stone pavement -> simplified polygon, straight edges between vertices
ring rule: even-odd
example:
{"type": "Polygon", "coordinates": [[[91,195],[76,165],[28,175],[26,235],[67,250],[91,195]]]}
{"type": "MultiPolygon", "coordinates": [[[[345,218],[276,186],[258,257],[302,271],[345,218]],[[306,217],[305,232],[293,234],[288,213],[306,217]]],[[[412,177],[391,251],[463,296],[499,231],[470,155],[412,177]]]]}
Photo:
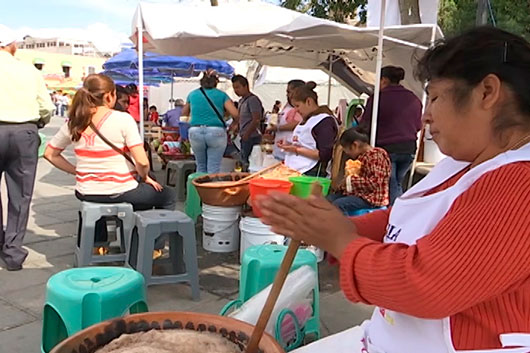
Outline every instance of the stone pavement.
{"type": "MultiPolygon", "coordinates": [[[[42,158],[39,163],[28,229],[24,242],[29,254],[22,271],[8,272],[3,268],[4,264],[0,260],[0,353],[35,353],[40,352],[42,310],[45,294],[45,286],[49,277],[55,273],[72,267],[77,223],[77,214],[79,202],[74,195],[75,178],[54,168],[42,158]]],[[[185,285],[161,285],[148,287],[148,302],[150,311],[191,311],[217,314],[229,299],[237,297],[239,267],[237,254],[215,254],[202,251],[200,233],[198,233],[198,251],[200,271],[201,298],[199,302],[192,301],[189,287],[185,285]]],[[[320,268],[321,304],[321,331],[325,336],[358,324],[371,315],[371,308],[364,305],[349,303],[341,293],[337,281],[338,276],[337,269],[321,263],[320,268]]],[[[55,117],[45,129],[41,130],[49,139],[62,124],[64,119],[55,117]]],[[[5,185],[2,185],[3,211],[7,210],[5,185]]],[[[73,150],[67,149],[66,155],[73,160],[73,150]]]]}

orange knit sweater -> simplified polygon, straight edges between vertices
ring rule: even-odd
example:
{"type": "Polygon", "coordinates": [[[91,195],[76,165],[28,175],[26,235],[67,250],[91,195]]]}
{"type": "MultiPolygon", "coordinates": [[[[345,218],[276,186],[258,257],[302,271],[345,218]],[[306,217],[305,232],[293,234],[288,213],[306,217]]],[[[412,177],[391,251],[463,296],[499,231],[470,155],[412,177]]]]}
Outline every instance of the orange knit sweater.
{"type": "MultiPolygon", "coordinates": [[[[484,175],[456,200],[446,215],[429,235],[422,238],[414,245],[382,243],[390,211],[381,211],[355,218],[354,221],[361,237],[351,242],[342,256],[340,273],[342,289],[349,300],[375,305],[417,317],[435,319],[450,317],[453,343],[457,350],[500,348],[499,333],[530,333],[530,161],[507,165],[484,175]]],[[[452,186],[462,176],[463,172],[430,191],[434,193],[452,186]]]]}

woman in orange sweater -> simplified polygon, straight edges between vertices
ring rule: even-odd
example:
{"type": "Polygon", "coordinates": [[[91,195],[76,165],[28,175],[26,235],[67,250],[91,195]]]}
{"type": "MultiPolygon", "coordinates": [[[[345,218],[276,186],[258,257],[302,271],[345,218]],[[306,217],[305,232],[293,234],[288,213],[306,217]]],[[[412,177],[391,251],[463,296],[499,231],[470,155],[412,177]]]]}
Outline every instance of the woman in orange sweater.
{"type": "Polygon", "coordinates": [[[530,44],[522,38],[495,28],[482,27],[443,41],[428,50],[417,66],[416,75],[420,80],[428,82],[428,103],[423,118],[441,151],[449,157],[440,162],[424,179],[399,198],[391,209],[351,219],[345,217],[324,199],[315,197],[304,200],[288,195],[267,195],[259,201],[265,221],[274,231],[325,249],[340,260],[340,281],[343,292],[351,301],[377,305],[372,318],[361,325],[302,348],[299,352],[440,353],[468,352],[481,353],[530,353],[530,54],[530,44]]]}

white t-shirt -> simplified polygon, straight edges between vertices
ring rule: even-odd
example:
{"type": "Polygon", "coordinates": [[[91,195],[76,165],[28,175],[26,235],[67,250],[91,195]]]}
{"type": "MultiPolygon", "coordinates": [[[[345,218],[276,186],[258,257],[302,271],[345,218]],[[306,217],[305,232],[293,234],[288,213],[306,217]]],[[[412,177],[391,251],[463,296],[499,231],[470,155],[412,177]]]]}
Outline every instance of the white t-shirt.
{"type": "MultiPolygon", "coordinates": [[[[136,170],[124,157],[109,146],[93,132],[89,134],[83,132],[79,141],[73,143],[66,123],[64,124],[48,144],[51,149],[64,150],[68,145],[73,144],[76,157],[76,189],[79,193],[87,195],[108,195],[121,193],[135,189],[139,185],[135,178],[136,170]]],[[[99,122],[96,126],[100,132],[104,136],[116,146],[126,152],[136,146],[143,146],[143,142],[139,134],[137,125],[132,117],[126,113],[115,111],[109,111],[99,122]]]]}

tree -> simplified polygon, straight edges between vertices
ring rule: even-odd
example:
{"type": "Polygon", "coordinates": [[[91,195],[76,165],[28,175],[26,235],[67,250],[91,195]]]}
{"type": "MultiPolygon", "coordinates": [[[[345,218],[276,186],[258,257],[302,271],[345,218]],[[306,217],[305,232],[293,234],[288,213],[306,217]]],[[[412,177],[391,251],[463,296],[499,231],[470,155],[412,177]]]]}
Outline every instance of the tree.
{"type": "Polygon", "coordinates": [[[316,17],[328,19],[338,22],[345,23],[356,18],[358,15],[360,23],[366,23],[366,12],[367,0],[282,0],[281,6],[309,14],[316,17]]]}
{"type": "MultiPolygon", "coordinates": [[[[498,27],[530,39],[530,1],[508,0],[490,0],[491,8],[491,12],[488,6],[488,24],[492,25],[494,24],[498,27]],[[495,22],[493,24],[492,13],[495,22]]],[[[438,17],[439,24],[446,36],[450,36],[455,35],[475,26],[477,11],[477,0],[441,0],[438,17]]]]}

